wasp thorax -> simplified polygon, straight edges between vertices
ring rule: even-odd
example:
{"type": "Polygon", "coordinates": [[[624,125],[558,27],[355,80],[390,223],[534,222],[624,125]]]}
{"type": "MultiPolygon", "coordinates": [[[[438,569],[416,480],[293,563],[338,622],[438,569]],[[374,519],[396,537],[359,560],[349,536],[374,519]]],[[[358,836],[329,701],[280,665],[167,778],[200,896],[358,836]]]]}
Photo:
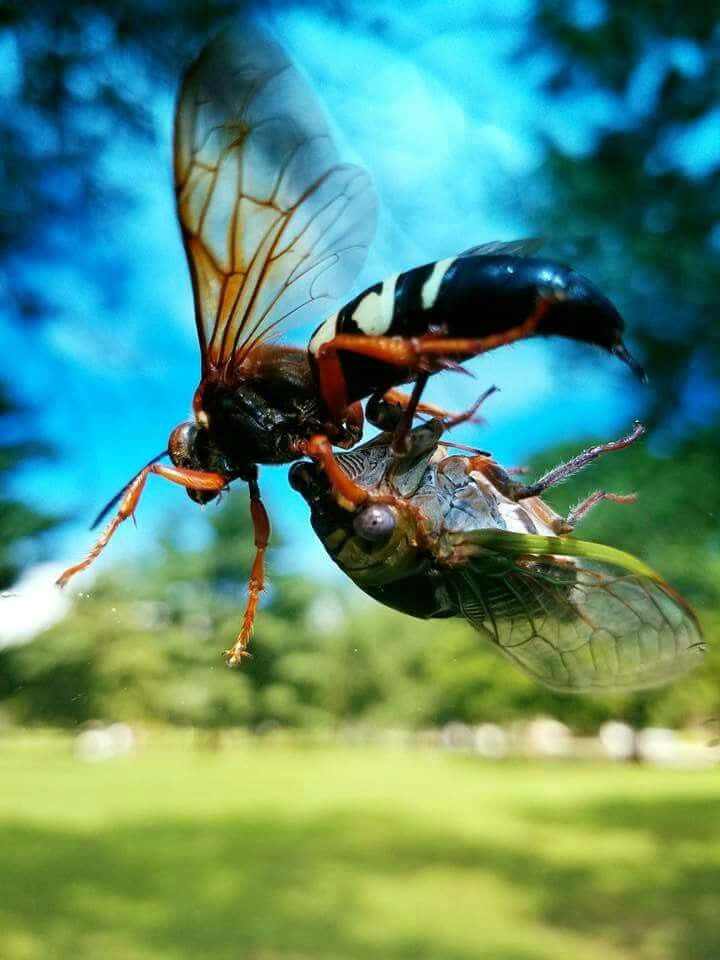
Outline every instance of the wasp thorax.
{"type": "Polygon", "coordinates": [[[364,540],[377,545],[387,542],[394,532],[396,524],[395,512],[390,506],[382,504],[374,504],[358,512],[353,522],[354,532],[364,540]]]}

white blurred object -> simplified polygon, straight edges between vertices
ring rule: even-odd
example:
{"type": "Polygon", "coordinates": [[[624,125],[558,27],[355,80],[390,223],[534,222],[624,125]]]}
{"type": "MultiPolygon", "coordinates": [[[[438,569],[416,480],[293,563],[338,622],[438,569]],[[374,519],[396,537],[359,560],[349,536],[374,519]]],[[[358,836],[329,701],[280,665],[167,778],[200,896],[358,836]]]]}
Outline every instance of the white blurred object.
{"type": "Polygon", "coordinates": [[[566,757],[571,755],[572,749],[572,737],[569,728],[560,722],[551,718],[539,717],[529,724],[526,731],[526,741],[527,749],[530,755],[554,757],[566,757]]]}
{"type": "Polygon", "coordinates": [[[305,617],[308,629],[324,634],[330,634],[342,628],[346,622],[346,615],[343,607],[336,594],[330,591],[324,591],[312,601],[305,617]]]}
{"type": "Polygon", "coordinates": [[[626,761],[632,759],[635,753],[636,743],[636,737],[634,729],[627,724],[617,721],[608,721],[601,726],[598,733],[599,740],[606,755],[615,760],[626,761]]]}
{"type": "Polygon", "coordinates": [[[441,730],[441,743],[444,748],[451,750],[472,750],[475,746],[475,737],[472,728],[463,723],[457,722],[448,722],[441,730]]]}
{"type": "Polygon", "coordinates": [[[55,581],[64,568],[55,564],[38,564],[28,570],[14,586],[0,596],[0,648],[23,643],[64,617],[70,606],[72,596],[55,586],[55,581]]]}
{"type": "Polygon", "coordinates": [[[74,743],[74,751],[77,758],[85,762],[100,762],[130,753],[135,746],[136,740],[134,733],[131,727],[123,723],[116,723],[106,727],[101,727],[85,730],[76,737],[74,743]]]}
{"type": "Polygon", "coordinates": [[[645,762],[656,765],[686,768],[699,768],[713,765],[718,762],[719,755],[717,750],[703,742],[694,742],[680,736],[673,729],[648,727],[637,734],[637,749],[639,757],[645,762]]]}
{"type": "Polygon", "coordinates": [[[490,723],[485,723],[478,726],[474,733],[475,749],[483,757],[489,759],[501,759],[509,755],[510,749],[510,737],[500,726],[490,723]]]}

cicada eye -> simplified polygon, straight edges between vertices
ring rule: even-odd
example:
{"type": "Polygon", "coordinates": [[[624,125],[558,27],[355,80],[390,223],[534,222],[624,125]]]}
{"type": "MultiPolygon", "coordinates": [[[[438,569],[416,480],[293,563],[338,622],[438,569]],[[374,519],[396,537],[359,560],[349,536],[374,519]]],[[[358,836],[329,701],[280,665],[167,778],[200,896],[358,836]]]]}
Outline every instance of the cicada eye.
{"type": "Polygon", "coordinates": [[[178,467],[195,467],[195,442],[198,431],[197,425],[191,420],[180,424],[173,430],[169,438],[168,449],[169,455],[174,465],[178,467]]]}
{"type": "Polygon", "coordinates": [[[395,512],[390,506],[379,504],[374,504],[359,512],[352,523],[356,534],[366,541],[379,545],[389,540],[395,530],[396,522],[395,512]]]}

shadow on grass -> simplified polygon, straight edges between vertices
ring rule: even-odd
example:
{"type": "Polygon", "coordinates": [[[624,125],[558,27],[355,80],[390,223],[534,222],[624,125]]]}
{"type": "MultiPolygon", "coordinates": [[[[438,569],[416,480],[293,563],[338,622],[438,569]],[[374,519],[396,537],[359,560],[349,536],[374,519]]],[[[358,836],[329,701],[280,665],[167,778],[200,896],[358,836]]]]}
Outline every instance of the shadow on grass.
{"type": "MultiPolygon", "coordinates": [[[[140,826],[112,827],[99,835],[0,825],[5,874],[11,881],[0,903],[0,930],[31,931],[34,941],[52,948],[43,957],[153,958],[258,960],[470,960],[479,954],[453,947],[453,932],[438,924],[439,936],[406,936],[412,921],[392,930],[373,930],[364,904],[365,872],[382,873],[394,884],[430,859],[472,868],[479,853],[453,848],[449,854],[440,839],[408,834],[406,826],[392,819],[357,816],[357,812],[290,824],[274,819],[221,820],[197,824],[180,821],[146,822],[140,826]]],[[[537,953],[513,949],[496,953],[497,960],[534,960],[537,953]]]]}
{"type": "MultiPolygon", "coordinates": [[[[536,820],[545,826],[582,830],[599,837],[620,833],[644,837],[656,854],[652,863],[646,859],[629,867],[625,861],[615,869],[591,867],[583,878],[577,878],[564,897],[549,887],[540,892],[544,913],[549,924],[560,924],[590,935],[612,926],[616,930],[618,942],[635,948],[649,938],[666,944],[666,952],[660,955],[685,960],[716,960],[720,955],[720,809],[713,794],[707,798],[681,795],[658,797],[612,798],[589,802],[581,808],[535,812],[536,820]]],[[[563,877],[557,876],[554,882],[563,882],[563,877]]]]}
{"type": "Polygon", "coordinates": [[[528,834],[537,829],[588,829],[596,837],[619,830],[648,832],[659,857],[629,865],[575,850],[568,862],[533,851],[520,830],[509,843],[472,840],[397,817],[365,814],[354,809],[295,822],[246,816],[199,823],[177,820],[117,826],[92,834],[9,825],[0,828],[4,874],[10,881],[0,903],[0,926],[5,931],[53,946],[44,957],[166,958],[228,960],[466,960],[534,960],[551,954],[525,946],[483,952],[483,918],[494,905],[483,899],[487,876],[533,903],[534,922],[560,934],[564,932],[626,948],[637,958],[717,958],[720,941],[720,822],[708,820],[707,805],[696,799],[674,798],[655,802],[601,803],[566,813],[533,810],[526,818],[528,834]],[[400,893],[398,910],[413,911],[413,883],[425,871],[437,871],[437,924],[420,924],[414,937],[412,917],[392,923],[394,891],[400,893]],[[447,896],[459,883],[467,886],[470,922],[478,929],[476,949],[458,945],[451,923],[442,925],[447,896]],[[388,908],[379,921],[367,899],[368,887],[377,884],[387,892],[388,908]],[[442,886],[449,875],[455,886],[442,886]]]}

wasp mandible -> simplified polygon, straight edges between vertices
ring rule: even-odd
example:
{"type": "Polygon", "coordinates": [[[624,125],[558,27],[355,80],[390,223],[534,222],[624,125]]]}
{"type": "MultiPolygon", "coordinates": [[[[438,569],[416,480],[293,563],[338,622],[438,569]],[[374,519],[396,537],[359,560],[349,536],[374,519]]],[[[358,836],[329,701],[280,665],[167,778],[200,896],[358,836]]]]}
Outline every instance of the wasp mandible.
{"type": "Polygon", "coordinates": [[[623,322],[617,310],[590,281],[560,263],[521,255],[529,249],[521,244],[491,244],[390,277],[366,290],[323,321],[304,350],[276,342],[292,326],[317,316],[351,284],[363,262],[376,225],[376,198],[369,176],[358,166],[341,162],[313,93],[280,46],[261,27],[239,21],[211,40],[185,74],[177,103],[174,134],[174,178],[178,218],[190,270],[201,359],[201,378],[192,402],[193,419],[174,428],[165,451],[147,464],[97,518],[119,507],[87,557],[61,574],[60,586],[94,561],[123,521],[134,514],[148,476],[153,473],[182,486],[196,503],[208,503],[236,479],[248,483],[256,552],[250,575],[248,601],[240,633],[226,656],[232,666],[245,654],[264,577],[264,557],[271,530],[258,485],[258,465],[289,463],[309,455],[333,473],[333,446],[348,449],[361,439],[363,424],[362,398],[380,399],[398,384],[415,383],[410,397],[393,392],[393,399],[406,407],[394,444],[401,451],[428,376],[476,354],[534,335],[559,335],[605,348],[640,372],[621,341],[623,322]],[[157,462],[168,453],[172,466],[157,462]]]}

